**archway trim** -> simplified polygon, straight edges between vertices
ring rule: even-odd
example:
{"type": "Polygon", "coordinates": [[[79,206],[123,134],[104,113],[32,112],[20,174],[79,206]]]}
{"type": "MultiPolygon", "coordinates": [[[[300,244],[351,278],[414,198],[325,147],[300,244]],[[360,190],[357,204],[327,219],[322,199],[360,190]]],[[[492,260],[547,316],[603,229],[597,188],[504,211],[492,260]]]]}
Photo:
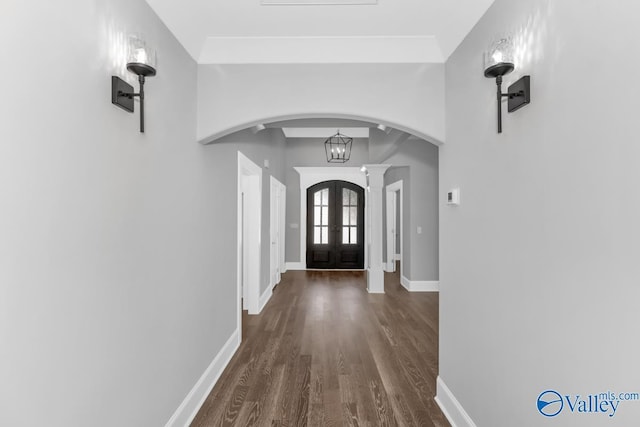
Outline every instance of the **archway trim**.
{"type": "Polygon", "coordinates": [[[226,136],[245,129],[251,128],[257,125],[261,125],[276,122],[301,119],[341,119],[363,121],[369,122],[373,124],[381,124],[387,127],[399,130],[427,141],[437,146],[444,145],[444,142],[430,135],[424,133],[416,129],[394,122],[379,118],[347,114],[325,113],[302,113],[296,114],[273,116],[260,119],[247,121],[211,135],[199,137],[199,142],[204,145],[211,144],[226,136]]]}

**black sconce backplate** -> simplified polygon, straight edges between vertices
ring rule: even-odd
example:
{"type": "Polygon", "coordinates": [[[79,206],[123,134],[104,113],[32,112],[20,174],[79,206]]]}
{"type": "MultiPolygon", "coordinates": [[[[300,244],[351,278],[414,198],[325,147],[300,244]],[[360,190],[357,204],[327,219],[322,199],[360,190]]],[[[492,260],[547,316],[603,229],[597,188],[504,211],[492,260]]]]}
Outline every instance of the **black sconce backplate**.
{"type": "Polygon", "coordinates": [[[508,87],[508,112],[512,112],[517,110],[522,107],[530,103],[530,76],[524,76],[518,80],[508,87]]]}
{"type": "Polygon", "coordinates": [[[132,86],[120,78],[116,76],[112,76],[112,103],[128,112],[134,112],[134,100],[133,98],[134,90],[133,86],[132,86]]]}

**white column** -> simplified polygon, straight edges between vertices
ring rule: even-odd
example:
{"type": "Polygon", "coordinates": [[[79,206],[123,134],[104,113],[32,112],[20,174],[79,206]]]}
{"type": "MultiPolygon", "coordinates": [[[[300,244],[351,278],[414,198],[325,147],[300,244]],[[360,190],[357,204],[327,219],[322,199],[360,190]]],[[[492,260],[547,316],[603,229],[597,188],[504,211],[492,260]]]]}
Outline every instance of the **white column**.
{"type": "Polygon", "coordinates": [[[368,216],[369,252],[369,259],[367,273],[367,289],[369,293],[384,293],[384,276],[383,253],[383,197],[384,173],[391,165],[364,165],[363,168],[367,173],[369,194],[367,208],[368,216]]]}

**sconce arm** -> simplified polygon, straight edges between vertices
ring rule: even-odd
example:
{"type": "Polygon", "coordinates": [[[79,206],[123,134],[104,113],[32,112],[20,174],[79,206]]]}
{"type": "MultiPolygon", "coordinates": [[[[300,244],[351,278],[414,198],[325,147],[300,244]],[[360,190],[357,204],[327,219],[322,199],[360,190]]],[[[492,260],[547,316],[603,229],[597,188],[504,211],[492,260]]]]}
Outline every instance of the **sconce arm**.
{"type": "Polygon", "coordinates": [[[140,97],[144,95],[140,93],[129,93],[121,91],[118,91],[118,96],[121,97],[125,97],[131,99],[132,99],[135,97],[140,97]]]}
{"type": "Polygon", "coordinates": [[[516,92],[512,92],[502,93],[501,96],[503,97],[507,97],[510,99],[512,99],[518,97],[523,97],[525,96],[524,91],[520,91],[516,92]]]}

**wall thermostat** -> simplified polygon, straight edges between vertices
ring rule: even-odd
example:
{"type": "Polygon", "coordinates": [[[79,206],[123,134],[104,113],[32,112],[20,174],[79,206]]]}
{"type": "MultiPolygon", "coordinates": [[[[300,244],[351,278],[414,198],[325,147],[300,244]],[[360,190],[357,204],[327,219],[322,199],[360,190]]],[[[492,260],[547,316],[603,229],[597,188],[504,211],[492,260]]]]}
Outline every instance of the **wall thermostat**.
{"type": "Polygon", "coordinates": [[[458,188],[454,188],[447,192],[447,204],[449,205],[453,205],[455,206],[460,205],[460,189],[458,188]]]}

